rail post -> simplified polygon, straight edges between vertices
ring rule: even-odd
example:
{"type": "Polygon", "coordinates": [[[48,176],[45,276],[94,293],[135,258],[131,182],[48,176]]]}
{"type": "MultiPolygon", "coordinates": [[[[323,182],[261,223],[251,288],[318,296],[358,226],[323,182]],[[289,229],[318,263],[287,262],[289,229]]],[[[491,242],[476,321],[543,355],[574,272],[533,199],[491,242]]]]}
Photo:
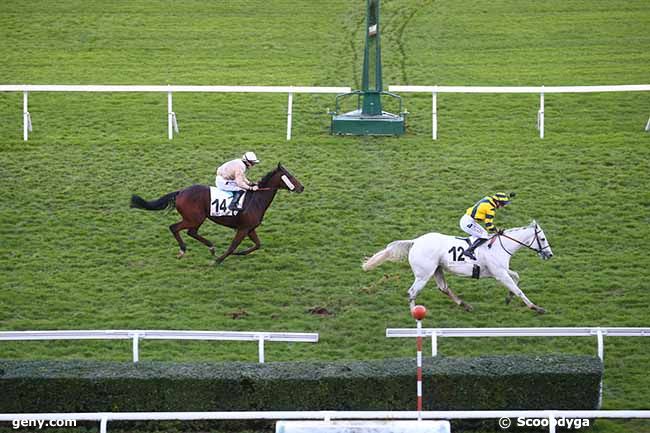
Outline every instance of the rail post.
{"type": "Polygon", "coordinates": [[[135,332],[132,336],[132,342],[133,362],[138,364],[139,360],[139,344],[140,334],[135,332]]]}
{"type": "Polygon", "coordinates": [[[422,420],[422,397],[423,393],[422,386],[422,325],[421,320],[416,320],[417,334],[417,395],[417,402],[418,420],[422,420]]]}
{"type": "Polygon", "coordinates": [[[597,343],[598,347],[597,352],[598,350],[598,356],[604,363],[604,335],[603,331],[600,327],[596,329],[597,343]]]}
{"type": "Polygon", "coordinates": [[[437,331],[435,330],[434,329],[431,336],[432,350],[432,357],[436,357],[438,352],[437,343],[437,331]]]}
{"type": "Polygon", "coordinates": [[[175,131],[178,135],[179,130],[175,113],[173,110],[172,92],[170,89],[167,94],[168,95],[167,99],[168,105],[168,139],[171,140],[173,139],[173,134],[175,131]]]}
{"type": "Polygon", "coordinates": [[[293,96],[293,92],[289,92],[288,97],[287,119],[287,140],[288,142],[291,138],[292,122],[292,112],[293,96]]]}
{"type": "Polygon", "coordinates": [[[108,421],[106,417],[102,417],[100,420],[100,433],[107,433],[107,423],[108,421]]]}
{"type": "Polygon", "coordinates": [[[549,433],[556,433],[556,422],[555,415],[551,412],[548,417],[549,423],[549,433]]]}
{"type": "Polygon", "coordinates": [[[28,141],[29,132],[33,131],[32,130],[31,118],[30,114],[28,110],[28,96],[29,92],[24,90],[23,95],[23,137],[24,141],[28,141]]]}
{"type": "Polygon", "coordinates": [[[433,140],[437,140],[438,125],[437,124],[437,90],[435,90],[432,94],[432,138],[433,140]]]}
{"type": "Polygon", "coordinates": [[[258,355],[259,363],[264,363],[265,361],[264,347],[265,343],[264,341],[265,337],[264,335],[260,335],[258,339],[258,355]]]}
{"type": "Polygon", "coordinates": [[[538,112],[537,126],[539,131],[540,138],[543,139],[544,137],[544,94],[543,87],[545,86],[542,86],[542,91],[540,94],[540,108],[538,112]]]}

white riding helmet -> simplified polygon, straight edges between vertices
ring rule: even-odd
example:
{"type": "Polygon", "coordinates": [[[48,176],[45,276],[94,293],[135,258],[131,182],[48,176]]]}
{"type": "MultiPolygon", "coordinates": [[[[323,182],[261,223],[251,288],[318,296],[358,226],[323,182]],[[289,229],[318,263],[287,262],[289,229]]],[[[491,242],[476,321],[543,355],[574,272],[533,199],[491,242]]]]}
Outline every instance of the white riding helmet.
{"type": "Polygon", "coordinates": [[[248,151],[242,156],[242,160],[245,161],[246,161],[252,164],[256,164],[260,162],[254,152],[248,151]]]}

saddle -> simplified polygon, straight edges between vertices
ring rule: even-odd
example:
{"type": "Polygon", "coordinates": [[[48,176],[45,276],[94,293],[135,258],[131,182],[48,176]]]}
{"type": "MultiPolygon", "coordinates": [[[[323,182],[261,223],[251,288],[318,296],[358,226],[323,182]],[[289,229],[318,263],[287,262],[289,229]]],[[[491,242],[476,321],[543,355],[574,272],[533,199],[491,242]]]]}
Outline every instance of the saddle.
{"type": "MultiPolygon", "coordinates": [[[[233,194],[231,191],[224,191],[210,185],[210,216],[234,216],[238,214],[239,210],[230,210],[229,206],[232,200],[233,194]]],[[[238,203],[238,208],[242,207],[246,193],[240,195],[238,203]]]]}
{"type": "MultiPolygon", "coordinates": [[[[481,267],[477,264],[473,264],[472,269],[472,275],[471,277],[475,279],[480,279],[481,269],[481,267]]],[[[472,237],[456,237],[456,239],[462,240],[466,242],[469,246],[471,246],[473,242],[471,238],[472,237]]],[[[488,240],[487,244],[487,248],[491,248],[494,242],[496,241],[497,237],[498,236],[494,235],[488,240]]]]}

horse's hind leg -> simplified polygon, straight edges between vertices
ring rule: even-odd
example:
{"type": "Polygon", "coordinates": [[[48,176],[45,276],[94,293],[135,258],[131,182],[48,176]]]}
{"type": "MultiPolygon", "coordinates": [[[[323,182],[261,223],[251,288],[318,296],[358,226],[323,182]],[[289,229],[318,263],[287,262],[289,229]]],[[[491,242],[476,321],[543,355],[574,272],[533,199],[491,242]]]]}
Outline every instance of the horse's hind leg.
{"type": "Polygon", "coordinates": [[[464,301],[451,291],[444,277],[444,274],[442,268],[437,268],[434,274],[434,278],[438,286],[439,290],[448,296],[458,305],[462,307],[469,312],[473,310],[472,306],[464,301]]]}
{"type": "Polygon", "coordinates": [[[254,246],[251,247],[247,249],[237,252],[233,253],[236,255],[246,255],[260,248],[261,244],[260,240],[256,233],[255,228],[248,233],[248,237],[254,242],[254,246]]]}
{"type": "Polygon", "coordinates": [[[188,229],[188,235],[199,241],[205,245],[209,248],[210,252],[214,257],[215,254],[215,249],[213,243],[208,240],[202,236],[198,234],[198,231],[199,227],[195,227],[188,229]]]}
{"type": "Polygon", "coordinates": [[[179,246],[179,252],[177,258],[181,258],[185,255],[186,251],[186,245],[181,237],[179,232],[184,229],[188,229],[190,226],[186,220],[170,225],[169,228],[177,242],[179,246]]]}
{"type": "Polygon", "coordinates": [[[414,282],[408,291],[410,309],[415,308],[415,301],[418,294],[426,285],[435,271],[435,267],[427,260],[423,260],[418,256],[413,254],[413,249],[410,250],[409,257],[409,263],[415,278],[414,282]]]}
{"type": "Polygon", "coordinates": [[[431,276],[425,278],[416,276],[414,283],[412,285],[408,290],[410,310],[415,307],[415,300],[420,291],[425,287],[431,276]]]}

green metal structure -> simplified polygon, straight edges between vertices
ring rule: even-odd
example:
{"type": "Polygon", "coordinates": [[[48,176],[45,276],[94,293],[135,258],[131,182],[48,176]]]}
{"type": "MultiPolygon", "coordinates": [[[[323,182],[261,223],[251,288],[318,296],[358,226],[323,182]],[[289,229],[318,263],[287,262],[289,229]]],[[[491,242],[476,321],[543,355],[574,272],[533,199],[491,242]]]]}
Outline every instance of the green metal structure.
{"type": "Polygon", "coordinates": [[[379,13],[380,5],[380,0],[367,0],[366,39],[364,57],[362,81],[362,90],[344,94],[337,95],[336,100],[335,111],[330,113],[332,117],[331,134],[360,135],[402,135],[405,131],[405,114],[402,108],[402,100],[400,96],[383,91],[382,78],[379,13]],[[382,110],[381,98],[382,94],[399,100],[400,114],[393,114],[382,110]],[[351,96],[357,96],[357,109],[348,113],[339,114],[341,100],[351,96]]]}

